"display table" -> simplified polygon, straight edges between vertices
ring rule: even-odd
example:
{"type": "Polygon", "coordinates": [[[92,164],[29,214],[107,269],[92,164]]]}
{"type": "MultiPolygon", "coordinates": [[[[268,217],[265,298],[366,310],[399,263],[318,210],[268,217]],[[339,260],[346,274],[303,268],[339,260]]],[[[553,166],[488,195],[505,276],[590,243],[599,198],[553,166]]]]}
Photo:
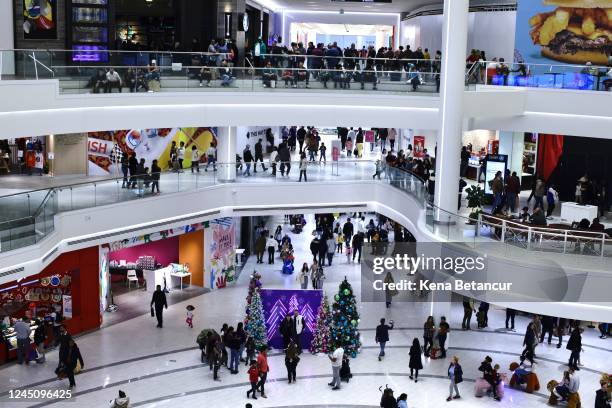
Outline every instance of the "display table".
{"type": "Polygon", "coordinates": [[[155,292],[157,284],[161,286],[162,290],[166,287],[168,290],[171,286],[171,276],[173,269],[171,265],[164,268],[159,269],[155,270],[145,270],[143,271],[146,282],[146,288],[147,292],[155,292]]]}
{"type": "Polygon", "coordinates": [[[189,285],[191,285],[191,273],[187,272],[175,272],[171,273],[171,278],[173,278],[172,283],[172,287],[175,287],[179,285],[181,290],[183,289],[183,278],[188,277],[189,277],[189,285]],[[174,282],[177,278],[180,282],[178,284],[174,284],[174,282]]]}
{"type": "Polygon", "coordinates": [[[598,209],[596,206],[588,205],[580,205],[576,203],[572,202],[563,202],[561,208],[561,218],[570,222],[579,222],[583,219],[587,219],[590,223],[591,221],[598,216],[598,209]]]}

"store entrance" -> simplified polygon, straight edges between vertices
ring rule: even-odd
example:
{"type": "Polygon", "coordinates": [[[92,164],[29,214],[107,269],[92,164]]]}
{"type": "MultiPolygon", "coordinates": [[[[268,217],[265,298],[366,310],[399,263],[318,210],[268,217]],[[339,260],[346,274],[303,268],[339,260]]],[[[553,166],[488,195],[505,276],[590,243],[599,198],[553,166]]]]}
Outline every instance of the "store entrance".
{"type": "Polygon", "coordinates": [[[128,245],[138,242],[138,238],[122,241],[123,245],[114,242],[113,250],[104,247],[103,261],[108,263],[108,287],[106,299],[106,306],[102,326],[107,326],[145,314],[149,313],[151,298],[158,284],[165,292],[169,303],[175,304],[207,292],[203,285],[203,231],[200,230],[155,241],[148,241],[142,244],[130,246],[128,245]]]}

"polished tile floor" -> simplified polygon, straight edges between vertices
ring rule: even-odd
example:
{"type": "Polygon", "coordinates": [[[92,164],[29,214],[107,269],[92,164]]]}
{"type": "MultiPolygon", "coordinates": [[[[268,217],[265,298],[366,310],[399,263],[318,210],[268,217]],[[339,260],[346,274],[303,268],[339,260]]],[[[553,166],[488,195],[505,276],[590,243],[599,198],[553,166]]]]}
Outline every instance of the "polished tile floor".
{"type": "MultiPolygon", "coordinates": [[[[380,400],[379,386],[389,385],[398,394],[407,392],[409,407],[434,408],[444,406],[448,390],[447,361],[424,359],[424,367],[416,384],[408,379],[408,349],[413,337],[422,336],[422,325],[432,306],[428,303],[394,303],[390,309],[379,303],[359,303],[363,349],[359,356],[350,363],[354,378],[339,391],[330,391],[328,385],[331,371],[328,359],[324,356],[305,353],[297,369],[297,384],[287,384],[283,357],[276,350],[270,357],[271,370],[266,388],[269,398],[247,401],[248,378],[243,365],[238,375],[231,375],[225,368],[221,372],[221,381],[214,382],[210,370],[199,362],[200,353],[195,342],[199,329],[210,327],[219,329],[224,322],[234,325],[243,318],[249,272],[255,269],[261,273],[264,286],[268,288],[297,288],[296,276],[281,275],[279,259],[274,265],[257,265],[250,258],[236,285],[171,305],[164,316],[164,329],[155,328],[155,320],[147,313],[77,338],[85,363],[85,370],[76,377],[74,401],[33,401],[25,404],[8,401],[7,390],[19,388],[65,389],[68,382],[55,380],[53,372],[57,364],[57,351],[49,351],[46,364],[25,366],[11,364],[0,367],[0,405],[8,407],[105,407],[121,388],[127,393],[134,407],[243,407],[246,402],[252,402],[255,407],[321,406],[348,407],[377,407],[380,400]],[[385,360],[377,361],[377,347],[374,341],[374,329],[381,316],[396,320],[396,329],[392,330],[385,360]],[[187,328],[184,322],[185,307],[188,302],[195,305],[194,329],[187,328]]],[[[507,389],[501,404],[487,398],[474,398],[473,380],[479,377],[478,364],[487,354],[507,372],[509,364],[517,359],[522,349],[523,334],[528,317],[517,317],[517,333],[504,331],[503,310],[491,309],[489,328],[482,330],[463,331],[456,329],[461,320],[462,312],[460,303],[452,303],[450,318],[452,331],[449,337],[449,355],[460,356],[466,381],[460,385],[462,399],[447,404],[458,407],[527,407],[546,406],[546,389],[530,395],[520,391],[507,389]]],[[[580,394],[585,407],[592,406],[600,372],[609,371],[612,366],[611,340],[600,340],[595,329],[584,328],[580,394]]],[[[535,370],[543,387],[551,379],[560,379],[569,355],[567,349],[541,344],[536,351],[538,356],[535,370]]],[[[359,293],[359,265],[346,262],[346,256],[336,254],[332,267],[326,268],[325,292],[331,296],[336,293],[339,282],[346,276],[359,293]]],[[[308,246],[313,222],[309,220],[304,233],[291,236],[297,249],[296,266],[310,260],[308,246]]],[[[270,225],[282,224],[283,219],[273,220],[270,225]]]]}

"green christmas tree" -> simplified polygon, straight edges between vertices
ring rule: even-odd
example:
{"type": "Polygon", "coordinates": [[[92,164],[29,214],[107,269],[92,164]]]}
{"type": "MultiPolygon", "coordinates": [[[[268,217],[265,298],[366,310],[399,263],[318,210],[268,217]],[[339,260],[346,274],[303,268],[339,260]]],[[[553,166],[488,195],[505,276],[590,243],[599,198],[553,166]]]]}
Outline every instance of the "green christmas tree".
{"type": "Polygon", "coordinates": [[[256,347],[260,348],[268,345],[263,306],[260,293],[258,288],[255,288],[250,296],[250,302],[247,307],[246,315],[244,323],[245,323],[245,330],[247,334],[253,338],[256,347]]]}
{"type": "Polygon", "coordinates": [[[361,347],[360,334],[358,330],[359,316],[357,309],[356,302],[351,285],[345,278],[339,287],[339,293],[334,297],[335,301],[332,308],[331,343],[333,349],[341,346],[344,350],[345,354],[355,358],[361,347]]]}
{"type": "Polygon", "coordinates": [[[315,330],[309,350],[312,353],[327,353],[331,352],[330,347],[330,341],[331,335],[330,331],[331,321],[331,315],[329,302],[327,296],[324,296],[317,312],[317,318],[315,330]]]}

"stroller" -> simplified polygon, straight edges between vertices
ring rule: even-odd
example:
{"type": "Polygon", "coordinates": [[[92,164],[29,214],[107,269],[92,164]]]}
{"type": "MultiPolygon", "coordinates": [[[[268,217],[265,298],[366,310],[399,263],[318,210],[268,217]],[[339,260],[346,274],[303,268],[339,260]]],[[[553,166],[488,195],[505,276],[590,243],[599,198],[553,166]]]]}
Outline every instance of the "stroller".
{"type": "Polygon", "coordinates": [[[341,381],[344,381],[348,383],[352,377],[350,366],[350,361],[347,355],[345,353],[343,356],[342,365],[340,371],[340,375],[341,381]]]}
{"type": "Polygon", "coordinates": [[[287,275],[293,274],[294,270],[293,260],[293,256],[288,256],[283,262],[282,273],[285,274],[289,274],[287,275]]]}
{"type": "Polygon", "coordinates": [[[206,351],[206,347],[208,342],[209,337],[215,334],[217,334],[215,330],[211,329],[203,329],[198,335],[196,341],[201,351],[201,362],[203,363],[207,361],[206,351]]]}

